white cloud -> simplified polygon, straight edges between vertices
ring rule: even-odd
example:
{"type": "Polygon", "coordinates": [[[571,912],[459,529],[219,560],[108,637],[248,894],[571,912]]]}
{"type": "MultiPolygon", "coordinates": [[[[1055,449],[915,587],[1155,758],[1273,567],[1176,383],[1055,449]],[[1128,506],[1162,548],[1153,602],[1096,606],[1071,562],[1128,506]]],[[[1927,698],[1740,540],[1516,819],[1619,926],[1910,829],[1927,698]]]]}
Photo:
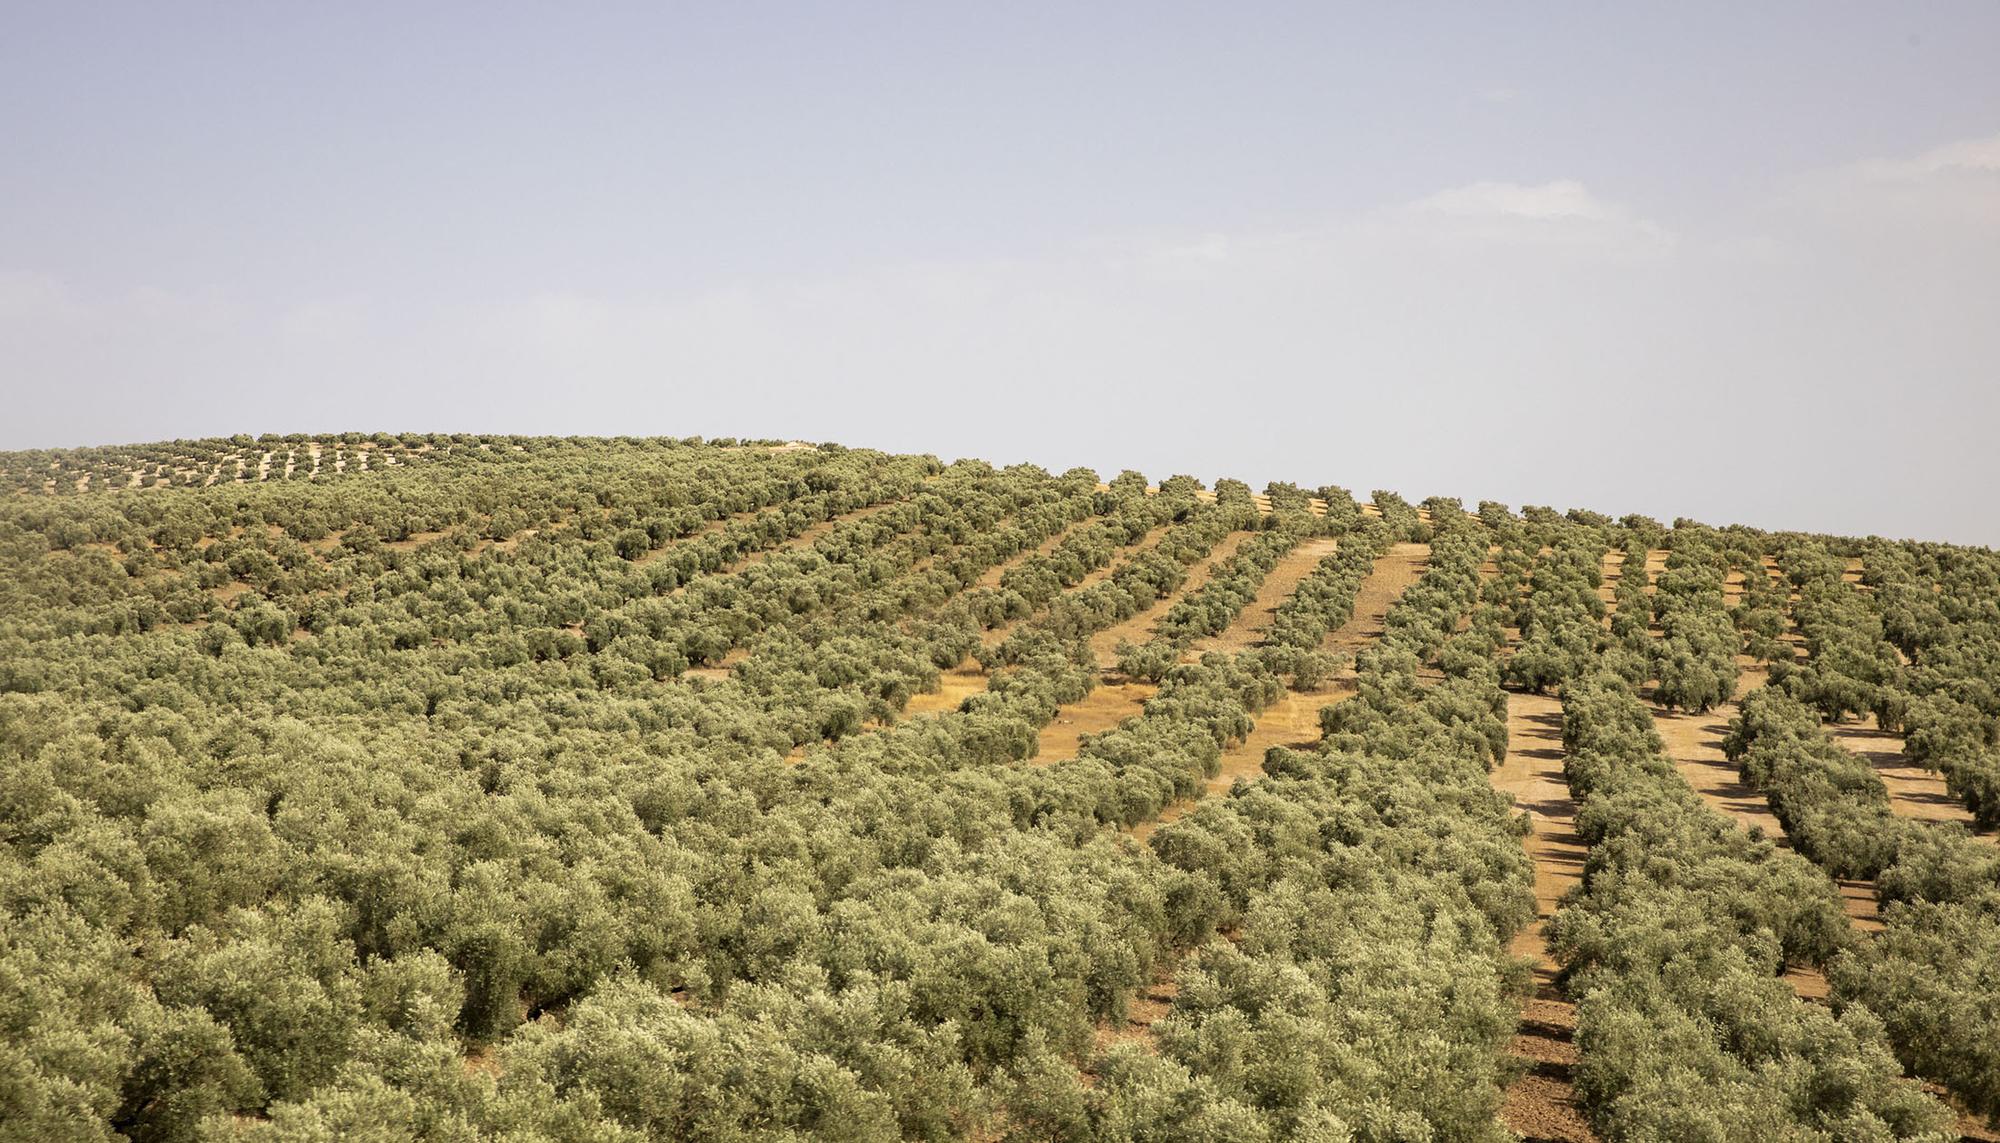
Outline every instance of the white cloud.
{"type": "Polygon", "coordinates": [[[1989,243],[2000,238],[2000,134],[1951,142],[1912,155],[1879,157],[1800,175],[1784,187],[1775,206],[1781,214],[1810,213],[1819,225],[1837,227],[1855,239],[1891,248],[1963,248],[1971,242],[1989,243]]]}
{"type": "Polygon", "coordinates": [[[1155,252],[1155,257],[1168,262],[1194,262],[1201,263],[1226,261],[1230,254],[1230,240],[1228,236],[1220,233],[1210,233],[1167,245],[1155,252]]]}
{"type": "Polygon", "coordinates": [[[1600,198],[1579,180],[1563,179],[1537,184],[1484,180],[1448,189],[1420,198],[1383,217],[1388,226],[1413,231],[1433,242],[1546,246],[1624,257],[1655,257],[1672,249],[1675,237],[1668,228],[1619,204],[1600,198]]]}
{"type": "MultiPolygon", "coordinates": [[[[0,272],[0,349],[21,391],[0,431],[20,445],[341,426],[772,435],[1036,461],[1343,483],[1790,526],[1998,538],[1984,494],[2000,473],[1982,434],[2000,413],[1988,376],[2000,353],[2000,260],[1949,219],[1911,209],[1900,233],[1879,209],[1835,217],[1788,202],[1760,226],[1697,226],[1679,243],[1664,225],[1576,179],[1477,182],[1309,226],[1112,237],[1042,256],[867,268],[810,279],[773,277],[688,293],[582,292],[447,303],[387,295],[360,302],[251,301],[239,305],[77,289],[42,275],[0,272]],[[1794,441],[1788,481],[1745,480],[1742,424],[1794,441]],[[1671,458],[1671,484],[1643,449],[1671,458]]],[[[1933,183],[1970,202],[1982,151],[1945,149],[1904,161],[1939,174],[1897,182],[1866,178],[1858,166],[1822,173],[1823,190],[1849,203],[1938,200],[1933,183]]]]}
{"type": "Polygon", "coordinates": [[[1412,206],[1418,211],[1432,211],[1458,217],[1511,217],[1535,219],[1607,219],[1619,213],[1594,197],[1582,183],[1572,180],[1558,180],[1538,185],[1485,181],[1445,190],[1416,201],[1412,206]]]}
{"type": "Polygon", "coordinates": [[[21,271],[0,269],[0,313],[24,313],[31,310],[46,311],[71,308],[75,303],[61,282],[51,275],[21,271]]]}
{"type": "Polygon", "coordinates": [[[1912,181],[1968,175],[1979,176],[2000,176],[2000,133],[1989,137],[1956,141],[1936,147],[1911,157],[1873,159],[1854,166],[1853,172],[1863,178],[1875,181],[1912,181]]]}

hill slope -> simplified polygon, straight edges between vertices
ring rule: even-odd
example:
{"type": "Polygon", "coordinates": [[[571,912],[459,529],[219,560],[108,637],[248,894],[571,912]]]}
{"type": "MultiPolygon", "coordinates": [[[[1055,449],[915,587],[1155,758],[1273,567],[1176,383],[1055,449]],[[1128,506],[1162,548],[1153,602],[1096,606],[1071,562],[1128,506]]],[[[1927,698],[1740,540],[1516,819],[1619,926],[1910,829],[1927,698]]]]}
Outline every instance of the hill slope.
{"type": "Polygon", "coordinates": [[[1361,1139],[1938,1137],[2000,1112],[2000,560],[1985,550],[1763,532],[1372,493],[989,465],[776,442],[343,435],[0,454],[0,1052],[0,1138],[712,1138],[1361,1139]]]}

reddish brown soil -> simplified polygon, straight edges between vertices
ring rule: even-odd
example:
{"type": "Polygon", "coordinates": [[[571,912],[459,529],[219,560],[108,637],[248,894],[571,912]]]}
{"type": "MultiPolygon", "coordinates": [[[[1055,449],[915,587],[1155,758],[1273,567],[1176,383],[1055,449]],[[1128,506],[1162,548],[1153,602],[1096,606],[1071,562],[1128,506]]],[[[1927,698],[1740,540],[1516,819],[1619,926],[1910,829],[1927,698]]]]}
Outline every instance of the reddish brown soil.
{"type": "Polygon", "coordinates": [[[1500,1121],[1528,1143],[1588,1143],[1597,1139],[1577,1103],[1571,1075],[1580,1058],[1573,1041],[1575,1030],[1575,1007],[1553,990],[1538,983],[1536,994],[1523,1005],[1520,1026],[1507,1052],[1527,1065],[1527,1071],[1504,1090],[1500,1121]]]}

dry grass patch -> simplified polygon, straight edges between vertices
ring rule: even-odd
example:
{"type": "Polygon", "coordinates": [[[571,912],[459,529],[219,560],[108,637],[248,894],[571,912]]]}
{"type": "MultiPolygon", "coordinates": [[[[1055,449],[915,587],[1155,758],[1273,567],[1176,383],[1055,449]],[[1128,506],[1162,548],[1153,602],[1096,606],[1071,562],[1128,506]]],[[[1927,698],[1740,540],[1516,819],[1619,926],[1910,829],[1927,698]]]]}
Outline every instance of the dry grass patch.
{"type": "Polygon", "coordinates": [[[739,646],[731,649],[713,665],[689,668],[682,674],[717,681],[729,678],[735,666],[749,658],[752,651],[747,647],[739,646]]]}
{"type": "Polygon", "coordinates": [[[902,711],[903,718],[956,711],[968,697],[985,692],[990,682],[988,674],[978,666],[977,661],[969,658],[958,666],[941,673],[939,689],[913,695],[902,711]]]}
{"type": "Polygon", "coordinates": [[[1114,728],[1127,719],[1142,714],[1145,702],[1158,692],[1158,686],[1144,681],[1112,673],[1081,701],[1060,707],[1052,721],[1042,727],[1038,736],[1038,750],[1032,764],[1045,765],[1074,758],[1080,750],[1084,736],[1102,733],[1114,728]]]}

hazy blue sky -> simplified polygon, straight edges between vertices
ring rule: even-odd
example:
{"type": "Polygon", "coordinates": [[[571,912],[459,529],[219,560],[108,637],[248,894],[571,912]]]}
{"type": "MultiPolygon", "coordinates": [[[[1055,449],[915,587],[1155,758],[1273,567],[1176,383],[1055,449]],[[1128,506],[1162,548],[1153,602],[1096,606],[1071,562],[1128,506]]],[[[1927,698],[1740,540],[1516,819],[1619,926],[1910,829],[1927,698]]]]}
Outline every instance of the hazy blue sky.
{"type": "Polygon", "coordinates": [[[0,447],[37,447],[260,431],[441,430],[800,437],[1010,461],[1293,480],[1783,526],[2000,541],[2000,4],[1245,4],[105,4],[0,0],[0,447]]]}

